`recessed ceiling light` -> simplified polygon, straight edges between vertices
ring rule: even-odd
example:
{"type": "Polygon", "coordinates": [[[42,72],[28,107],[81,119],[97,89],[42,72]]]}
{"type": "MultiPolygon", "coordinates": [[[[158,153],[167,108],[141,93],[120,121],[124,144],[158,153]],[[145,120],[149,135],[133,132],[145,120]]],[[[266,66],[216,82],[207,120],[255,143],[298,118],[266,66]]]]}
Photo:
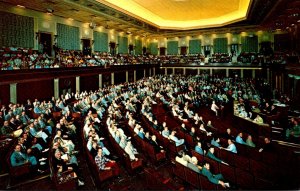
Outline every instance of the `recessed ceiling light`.
{"type": "Polygon", "coordinates": [[[71,18],[69,18],[67,19],[73,21],[75,19],[71,18]]]}
{"type": "Polygon", "coordinates": [[[22,8],[27,8],[25,6],[21,5],[17,5],[17,7],[22,8]]]}
{"type": "Polygon", "coordinates": [[[53,13],[55,11],[53,9],[47,8],[46,11],[50,13],[53,13]]]}
{"type": "Polygon", "coordinates": [[[296,21],[299,23],[300,23],[300,20],[296,21]]]}

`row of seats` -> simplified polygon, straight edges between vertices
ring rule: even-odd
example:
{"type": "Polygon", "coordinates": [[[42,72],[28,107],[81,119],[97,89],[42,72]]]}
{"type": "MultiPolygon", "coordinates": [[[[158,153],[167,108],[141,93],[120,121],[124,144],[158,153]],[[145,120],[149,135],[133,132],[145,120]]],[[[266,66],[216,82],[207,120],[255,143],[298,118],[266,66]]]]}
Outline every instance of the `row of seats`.
{"type": "MultiPolygon", "coordinates": [[[[130,157],[129,156],[120,146],[115,140],[109,132],[107,125],[103,125],[106,127],[104,128],[110,143],[112,146],[115,152],[125,166],[126,170],[131,174],[133,174],[136,170],[141,168],[143,165],[143,160],[139,158],[137,161],[131,161],[130,157]]],[[[104,120],[105,121],[106,121],[105,117],[104,120]]]]}
{"type": "Polygon", "coordinates": [[[124,130],[128,130],[128,131],[133,139],[131,140],[134,141],[135,145],[138,145],[141,151],[148,159],[155,164],[156,164],[161,161],[166,159],[166,154],[167,153],[163,152],[156,153],[154,149],[154,146],[152,145],[148,142],[140,138],[128,124],[127,122],[126,125],[123,125],[127,128],[124,130]]]}

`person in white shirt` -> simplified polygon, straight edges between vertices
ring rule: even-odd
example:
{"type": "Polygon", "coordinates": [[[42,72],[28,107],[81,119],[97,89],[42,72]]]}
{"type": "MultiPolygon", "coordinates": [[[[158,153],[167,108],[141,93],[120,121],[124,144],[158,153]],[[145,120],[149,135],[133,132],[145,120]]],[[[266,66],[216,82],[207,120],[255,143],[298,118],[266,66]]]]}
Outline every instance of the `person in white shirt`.
{"type": "Polygon", "coordinates": [[[139,159],[135,157],[136,153],[137,155],[138,153],[134,147],[132,146],[131,141],[128,141],[126,147],[125,146],[125,151],[129,156],[131,160],[133,160],[137,161],[139,159]]]}
{"type": "Polygon", "coordinates": [[[211,110],[215,112],[216,116],[218,116],[218,112],[219,108],[215,103],[215,101],[213,101],[211,106],[211,110]]]}

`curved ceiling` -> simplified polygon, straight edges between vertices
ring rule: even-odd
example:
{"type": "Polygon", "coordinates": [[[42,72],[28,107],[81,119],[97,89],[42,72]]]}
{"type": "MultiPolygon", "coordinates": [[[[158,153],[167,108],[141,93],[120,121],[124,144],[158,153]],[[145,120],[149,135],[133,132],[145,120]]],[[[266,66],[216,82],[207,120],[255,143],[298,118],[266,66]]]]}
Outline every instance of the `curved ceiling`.
{"type": "Polygon", "coordinates": [[[161,29],[169,29],[186,30],[222,26],[246,19],[252,0],[95,0],[97,1],[136,18],[140,19],[161,29]]]}

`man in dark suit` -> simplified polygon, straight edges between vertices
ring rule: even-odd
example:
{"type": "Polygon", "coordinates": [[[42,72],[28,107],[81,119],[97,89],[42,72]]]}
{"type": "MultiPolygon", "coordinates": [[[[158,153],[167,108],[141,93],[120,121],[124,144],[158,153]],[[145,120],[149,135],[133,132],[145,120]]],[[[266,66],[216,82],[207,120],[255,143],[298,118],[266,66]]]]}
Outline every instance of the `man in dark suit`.
{"type": "Polygon", "coordinates": [[[13,128],[9,126],[9,121],[4,121],[4,123],[1,129],[1,136],[8,137],[12,137],[13,135],[13,134],[14,129],[13,128]]]}
{"type": "Polygon", "coordinates": [[[163,147],[159,146],[156,140],[156,136],[154,134],[153,136],[152,134],[151,139],[149,142],[154,148],[154,149],[156,153],[163,152],[164,152],[163,147]]]}

